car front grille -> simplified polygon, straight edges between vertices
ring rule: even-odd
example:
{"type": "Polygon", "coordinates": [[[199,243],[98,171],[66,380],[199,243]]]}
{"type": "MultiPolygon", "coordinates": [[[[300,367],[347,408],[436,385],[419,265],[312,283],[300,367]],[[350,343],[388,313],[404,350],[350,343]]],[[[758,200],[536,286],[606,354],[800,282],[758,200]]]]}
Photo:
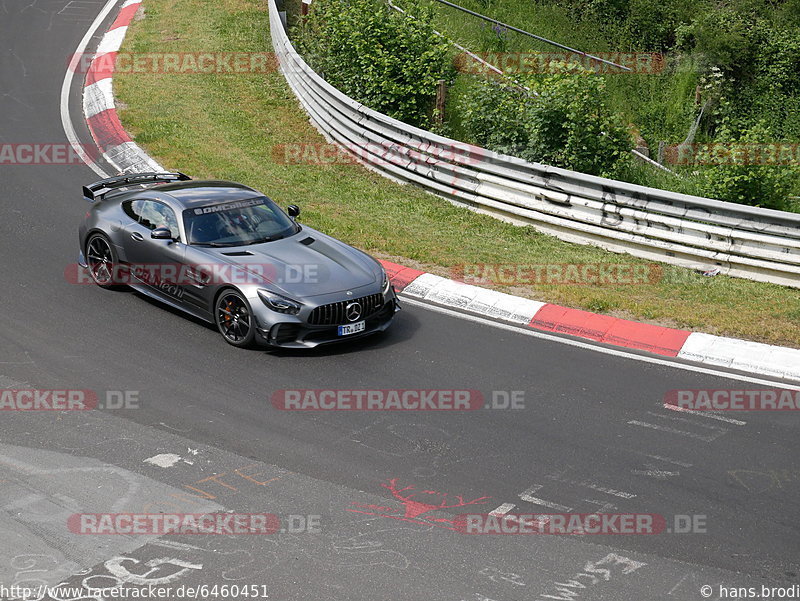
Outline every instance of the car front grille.
{"type": "Polygon", "coordinates": [[[346,314],[347,307],[352,303],[359,303],[361,307],[361,315],[356,319],[351,321],[361,321],[371,316],[382,308],[383,304],[383,294],[374,294],[355,299],[338,302],[320,306],[311,311],[308,322],[312,325],[337,325],[351,323],[346,314]]]}

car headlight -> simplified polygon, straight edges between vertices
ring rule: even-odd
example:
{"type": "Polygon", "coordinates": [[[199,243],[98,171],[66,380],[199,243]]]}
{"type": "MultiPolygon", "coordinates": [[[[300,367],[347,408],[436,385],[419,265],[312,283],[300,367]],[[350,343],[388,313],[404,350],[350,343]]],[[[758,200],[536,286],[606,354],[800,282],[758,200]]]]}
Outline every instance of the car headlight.
{"type": "Polygon", "coordinates": [[[391,285],[390,280],[388,276],[384,270],[383,274],[382,293],[383,295],[387,294],[391,285]]]}
{"type": "Polygon", "coordinates": [[[301,307],[300,303],[281,295],[268,290],[260,289],[258,291],[258,295],[264,304],[270,309],[279,313],[295,315],[299,312],[301,307]]]}

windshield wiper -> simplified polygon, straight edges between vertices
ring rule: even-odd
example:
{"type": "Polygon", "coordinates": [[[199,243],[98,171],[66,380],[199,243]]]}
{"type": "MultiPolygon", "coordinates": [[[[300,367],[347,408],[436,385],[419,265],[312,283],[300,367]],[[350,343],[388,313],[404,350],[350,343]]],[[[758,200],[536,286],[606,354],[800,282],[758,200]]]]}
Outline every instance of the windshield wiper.
{"type": "Polygon", "coordinates": [[[194,246],[207,247],[228,247],[232,245],[230,244],[225,244],[214,242],[194,242],[190,245],[194,246]]]}
{"type": "Polygon", "coordinates": [[[281,238],[277,237],[267,237],[265,238],[251,241],[244,244],[244,245],[248,245],[259,244],[274,241],[281,238]]]}

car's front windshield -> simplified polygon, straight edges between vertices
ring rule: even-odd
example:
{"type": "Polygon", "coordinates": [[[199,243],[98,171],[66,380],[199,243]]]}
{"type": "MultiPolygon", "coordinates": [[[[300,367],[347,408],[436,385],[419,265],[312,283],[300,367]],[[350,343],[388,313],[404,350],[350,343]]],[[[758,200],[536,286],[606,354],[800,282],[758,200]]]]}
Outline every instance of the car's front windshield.
{"type": "Polygon", "coordinates": [[[184,211],[184,222],[189,244],[200,246],[240,246],[272,241],[294,234],[299,227],[274,203],[265,197],[260,197],[188,209],[184,211]]]}

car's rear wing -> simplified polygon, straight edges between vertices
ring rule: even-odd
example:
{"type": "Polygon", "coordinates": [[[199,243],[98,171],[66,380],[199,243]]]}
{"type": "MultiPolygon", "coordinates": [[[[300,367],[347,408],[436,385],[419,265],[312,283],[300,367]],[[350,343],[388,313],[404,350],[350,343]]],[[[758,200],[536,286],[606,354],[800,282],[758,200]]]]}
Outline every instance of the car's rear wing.
{"type": "Polygon", "coordinates": [[[148,172],[112,177],[98,181],[83,187],[83,195],[85,200],[92,203],[113,189],[135,185],[150,183],[161,183],[175,181],[184,181],[191,180],[190,177],[180,172],[148,172]]]}

